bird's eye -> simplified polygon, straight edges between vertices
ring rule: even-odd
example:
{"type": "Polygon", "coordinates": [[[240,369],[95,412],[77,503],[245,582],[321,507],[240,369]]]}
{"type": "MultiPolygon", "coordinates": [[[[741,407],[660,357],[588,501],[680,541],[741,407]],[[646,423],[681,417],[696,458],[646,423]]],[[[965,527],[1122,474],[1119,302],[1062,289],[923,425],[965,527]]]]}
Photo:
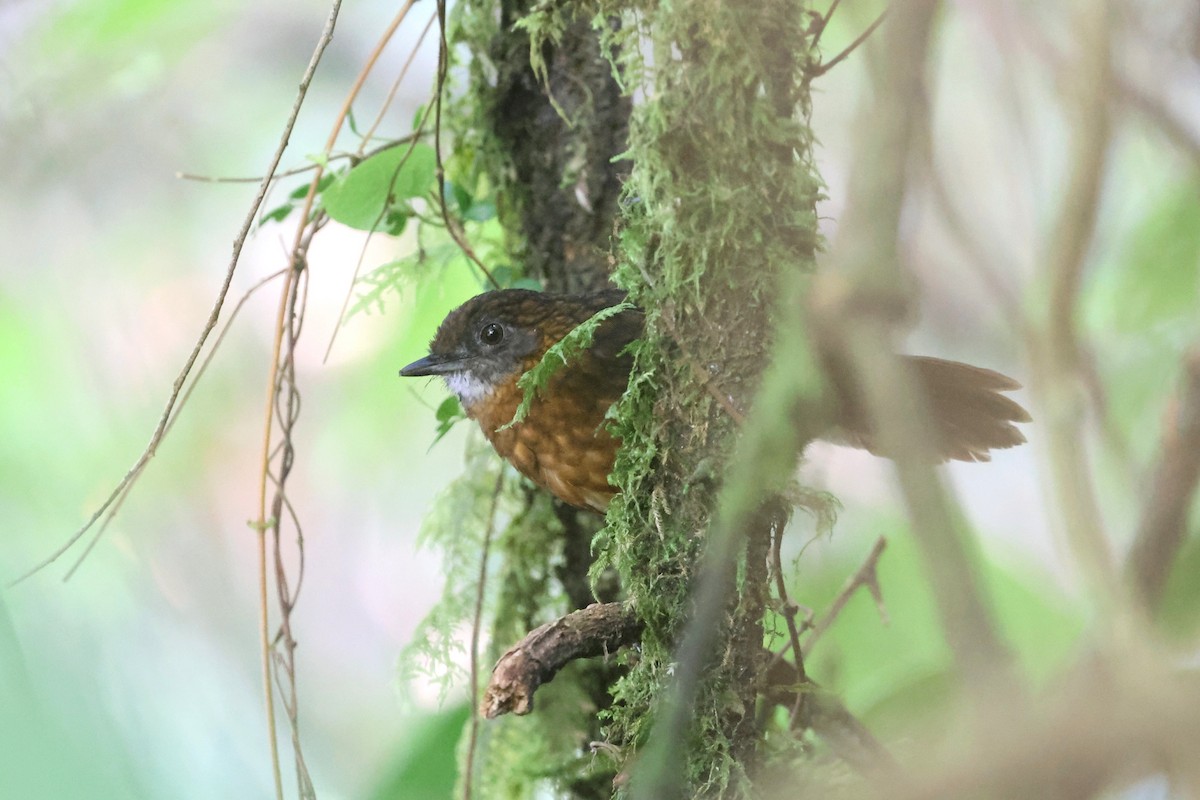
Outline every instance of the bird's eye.
{"type": "Polygon", "coordinates": [[[482,342],[489,345],[497,345],[504,339],[504,327],[497,323],[489,323],[482,328],[479,335],[482,342]]]}

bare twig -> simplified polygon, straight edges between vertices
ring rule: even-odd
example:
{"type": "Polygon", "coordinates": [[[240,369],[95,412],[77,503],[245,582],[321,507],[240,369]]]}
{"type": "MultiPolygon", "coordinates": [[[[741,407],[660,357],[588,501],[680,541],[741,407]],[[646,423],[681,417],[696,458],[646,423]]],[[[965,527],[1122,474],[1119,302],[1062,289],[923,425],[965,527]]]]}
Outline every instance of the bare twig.
{"type": "Polygon", "coordinates": [[[898,481],[932,583],[941,621],[961,672],[980,696],[998,680],[1012,680],[1011,654],[999,634],[986,595],[977,578],[979,553],[961,512],[932,467],[928,408],[910,375],[890,352],[893,330],[910,306],[909,288],[897,266],[897,237],[912,149],[927,124],[926,90],[923,78],[937,3],[918,0],[908,3],[886,30],[882,45],[888,69],[878,74],[869,117],[850,182],[840,230],[832,252],[849,280],[840,286],[831,282],[825,298],[817,297],[813,317],[822,352],[838,354],[853,372],[880,441],[890,441],[879,449],[894,454],[898,481]]]}
{"type": "Polygon", "coordinates": [[[435,139],[436,173],[438,184],[438,204],[446,229],[460,249],[481,272],[489,284],[496,289],[501,288],[489,269],[480,260],[457,226],[456,222],[450,215],[448,206],[445,200],[445,173],[441,150],[442,116],[442,109],[449,58],[449,50],[446,33],[446,0],[437,0],[437,12],[440,39],[435,108],[435,139]]]}
{"type": "Polygon", "coordinates": [[[820,23],[814,36],[811,45],[814,49],[817,47],[835,12],[840,4],[841,0],[832,0],[827,12],[820,19],[820,23]]]}
{"type": "MultiPolygon", "coordinates": [[[[188,383],[188,387],[181,395],[163,433],[163,439],[169,434],[222,344],[241,310],[252,295],[272,281],[284,275],[287,270],[281,270],[265,277],[245,292],[234,306],[213,343],[188,383]]],[[[64,576],[64,580],[69,580],[91,552],[122,507],[134,484],[130,483],[125,486],[80,554],[64,576]]]]}
{"type": "MultiPolygon", "coordinates": [[[[804,664],[804,652],[799,640],[800,632],[796,624],[795,618],[799,608],[791,599],[788,593],[782,567],[781,544],[783,529],[779,524],[771,528],[771,566],[781,613],[785,619],[789,636],[789,643],[794,659],[794,669],[797,683],[807,682],[808,678],[804,664]]],[[[797,692],[790,712],[791,728],[802,715],[806,693],[797,692]]]]}
{"type": "Polygon", "coordinates": [[[471,800],[472,795],[476,751],[480,721],[478,693],[479,653],[479,642],[483,625],[483,612],[490,548],[494,534],[496,513],[500,494],[504,484],[504,471],[500,470],[491,499],[479,560],[479,568],[473,615],[471,642],[469,654],[471,718],[463,778],[463,800],[471,800]]]}
{"type": "MultiPolygon", "coordinates": [[[[325,159],[326,163],[342,160],[356,160],[365,159],[414,140],[418,134],[411,133],[368,150],[360,150],[354,153],[343,153],[331,154],[325,159]]],[[[244,176],[240,177],[212,176],[178,172],[176,176],[177,179],[197,182],[222,184],[227,183],[259,183],[265,179],[261,176],[244,176]]],[[[316,170],[320,165],[313,163],[301,167],[297,167],[284,171],[277,172],[268,180],[272,183],[287,177],[292,177],[316,170]]]]}
{"type": "Polygon", "coordinates": [[[834,754],[864,775],[900,774],[900,767],[888,751],[862,722],[852,714],[835,694],[822,688],[807,678],[801,679],[793,665],[786,662],[773,662],[764,676],[767,684],[764,698],[768,703],[794,708],[803,703],[804,714],[793,716],[793,729],[800,727],[810,729],[829,745],[834,754]]]}
{"type": "MultiPolygon", "coordinates": [[[[814,67],[809,78],[819,77],[827,73],[844,60],[855,50],[865,42],[884,21],[888,13],[886,8],[853,42],[833,58],[814,67]]],[[[829,14],[832,14],[832,7],[829,14]]]]}
{"type": "Polygon", "coordinates": [[[286,321],[285,355],[278,373],[278,383],[276,388],[277,416],[280,426],[280,442],[275,459],[279,465],[278,472],[273,481],[275,487],[270,524],[280,622],[273,646],[276,664],[283,670],[283,680],[278,683],[290,728],[299,794],[305,800],[316,797],[303,755],[299,732],[299,704],[296,685],[295,656],[296,641],[292,634],[291,619],[303,581],[305,563],[303,533],[300,523],[286,495],[287,480],[294,464],[293,431],[300,413],[300,395],[295,379],[295,349],[302,327],[307,296],[308,274],[304,257],[313,232],[319,227],[319,220],[314,222],[303,242],[303,252],[297,256],[295,269],[300,273],[291,283],[286,321]],[[296,546],[299,560],[295,589],[290,588],[282,550],[282,534],[283,516],[285,510],[290,514],[296,533],[296,546]]]}
{"type": "MultiPolygon", "coordinates": [[[[381,208],[372,228],[362,246],[357,260],[332,332],[323,357],[322,364],[328,360],[347,312],[366,257],[367,249],[373,235],[389,210],[386,202],[381,208]]],[[[363,148],[381,122],[394,97],[397,90],[407,73],[437,14],[431,16],[394,82],[374,122],[363,138],[359,151],[361,156],[363,148]]],[[[415,131],[404,139],[410,142],[410,147],[396,166],[388,192],[411,154],[424,130],[430,114],[430,108],[427,104],[415,131]]]]}
{"type": "Polygon", "coordinates": [[[434,22],[437,18],[436,10],[430,17],[420,34],[409,55],[393,82],[386,97],[383,102],[375,119],[364,135],[358,151],[360,156],[364,155],[363,150],[367,143],[371,140],[392,104],[400,86],[406,76],[434,22]]]}
{"type": "Polygon", "coordinates": [[[834,693],[818,689],[809,693],[809,724],[812,730],[827,743],[837,755],[863,774],[882,776],[898,776],[901,771],[899,764],[879,740],[873,735],[868,727],[852,714],[834,693]]]}
{"type": "Polygon", "coordinates": [[[1078,304],[1088,252],[1097,222],[1111,136],[1109,89],[1111,85],[1111,33],[1107,6],[1077,5],[1076,23],[1079,63],[1064,73],[1073,124],[1073,156],[1067,186],[1050,244],[1048,302],[1045,312],[1045,330],[1034,335],[1029,344],[1035,368],[1033,387],[1042,400],[1048,451],[1068,543],[1089,584],[1101,600],[1111,602],[1118,588],[1114,560],[1099,509],[1083,442],[1083,416],[1079,400],[1079,381],[1086,373],[1085,349],[1077,329],[1078,304]]]}
{"type": "MultiPolygon", "coordinates": [[[[275,321],[265,403],[258,491],[258,517],[254,524],[258,537],[260,643],[268,708],[268,724],[278,800],[282,800],[282,785],[279,770],[273,703],[271,659],[272,645],[269,633],[267,550],[267,532],[272,532],[278,558],[280,523],[278,511],[283,505],[283,487],[293,456],[290,431],[298,410],[292,359],[304,303],[298,291],[298,282],[306,264],[306,253],[313,236],[324,223],[325,216],[311,214],[320,181],[324,173],[325,165],[320,163],[312,176],[299,218],[308,222],[297,227],[289,258],[289,267],[282,287],[275,321]],[[272,504],[272,516],[267,516],[267,490],[273,453],[272,434],[276,417],[276,405],[284,394],[288,402],[279,417],[282,423],[281,467],[272,504]]],[[[357,96],[385,47],[413,3],[409,0],[400,10],[370,54],[343,102],[323,151],[326,156],[332,153],[342,127],[357,96]]],[[[287,647],[293,647],[287,632],[294,599],[287,596],[285,583],[279,574],[281,625],[287,647]]],[[[297,745],[294,750],[299,788],[302,796],[309,790],[302,753],[297,745]]],[[[298,744],[297,716],[289,712],[294,742],[298,744]]],[[[293,664],[288,662],[291,691],[295,689],[293,664]]]]}
{"type": "Polygon", "coordinates": [[[272,157],[251,206],[233,243],[233,253],[209,316],[197,341],[176,378],[164,409],[147,445],[138,459],[106,499],[94,512],[89,519],[49,556],[9,583],[10,588],[53,563],[79,540],[141,475],[149,461],[155,454],[169,424],[184,386],[209,336],[216,327],[236,270],[242,250],[286,148],[320,58],[329,43],[342,0],[334,0],[324,29],[304,74],[276,150],[272,157]]]}
{"type": "Polygon", "coordinates": [[[809,655],[817,642],[838,617],[852,595],[861,587],[866,587],[875,602],[884,625],[888,623],[888,616],[878,581],[877,568],[879,560],[887,544],[886,538],[881,536],[876,541],[863,563],[855,573],[848,578],[827,611],[812,627],[803,647],[803,655],[809,655]]]}

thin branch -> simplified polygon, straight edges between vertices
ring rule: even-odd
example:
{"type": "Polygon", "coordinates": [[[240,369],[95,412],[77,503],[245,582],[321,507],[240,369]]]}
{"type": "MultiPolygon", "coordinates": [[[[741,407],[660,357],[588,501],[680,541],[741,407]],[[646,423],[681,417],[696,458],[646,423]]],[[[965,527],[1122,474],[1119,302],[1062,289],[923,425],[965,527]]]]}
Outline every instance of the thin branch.
{"type": "Polygon", "coordinates": [[[844,60],[855,50],[865,42],[884,21],[888,13],[888,9],[885,9],[852,43],[832,59],[817,65],[810,74],[809,78],[817,78],[827,73],[844,60]]]}
{"type": "MultiPolygon", "coordinates": [[[[418,134],[412,133],[387,142],[369,150],[361,150],[355,153],[343,153],[331,154],[325,159],[327,163],[340,160],[364,160],[378,154],[414,140],[418,134]]],[[[224,176],[209,176],[192,173],[176,172],[176,178],[182,180],[218,184],[259,183],[265,179],[261,176],[228,177],[224,176]]],[[[297,176],[318,169],[321,165],[314,163],[275,173],[268,180],[273,183],[284,178],[297,176]]]]}
{"type": "Polygon", "coordinates": [[[375,119],[364,135],[359,150],[359,156],[363,155],[362,149],[372,138],[385,117],[387,112],[393,103],[399,87],[408,73],[424,41],[437,17],[436,10],[430,17],[392,84],[387,95],[384,100],[375,119]]]}
{"type": "Polygon", "coordinates": [[[442,117],[442,109],[449,58],[449,51],[446,33],[446,0],[437,0],[437,11],[440,42],[435,107],[435,139],[436,175],[438,183],[438,203],[446,229],[460,249],[482,273],[494,289],[501,288],[489,269],[483,264],[457,227],[456,222],[451,218],[445,198],[445,173],[441,149],[442,117]]]}
{"type": "Polygon", "coordinates": [[[793,665],[785,662],[775,662],[766,674],[767,689],[763,696],[769,704],[794,707],[804,702],[803,727],[811,730],[829,746],[833,753],[863,775],[900,777],[901,769],[895,759],[864,723],[854,716],[834,693],[824,689],[808,679],[800,679],[793,665]]]}
{"type": "Polygon", "coordinates": [[[1072,159],[1065,193],[1058,205],[1060,212],[1054,223],[1048,259],[1049,284],[1043,331],[1035,333],[1029,344],[1035,368],[1033,387],[1041,399],[1050,462],[1068,544],[1090,587],[1102,602],[1111,603],[1119,588],[1113,555],[1103,524],[1085,448],[1079,385],[1086,372],[1077,319],[1085,266],[1097,223],[1111,137],[1112,30],[1107,6],[1078,5],[1074,23],[1079,62],[1064,72],[1064,99],[1072,113],[1072,159]]]}
{"type": "Polygon", "coordinates": [[[820,23],[811,43],[812,48],[816,48],[819,44],[821,39],[841,1],[842,0],[832,0],[831,4],[824,16],[820,18],[820,23]]]}
{"type": "MultiPolygon", "coordinates": [[[[272,530],[278,557],[279,521],[278,511],[282,503],[282,487],[293,457],[290,434],[296,410],[293,354],[302,314],[297,314],[298,280],[306,265],[306,253],[313,236],[322,227],[325,217],[320,214],[313,216],[312,211],[319,184],[325,170],[324,164],[319,164],[310,182],[299,218],[307,222],[298,226],[290,252],[289,265],[281,290],[275,321],[265,403],[258,491],[258,517],[253,526],[258,534],[257,546],[259,590],[260,646],[267,699],[268,723],[278,800],[282,800],[282,787],[279,768],[271,680],[271,640],[269,634],[267,551],[267,532],[272,530]],[[282,465],[272,506],[272,517],[267,517],[267,488],[273,451],[272,434],[276,417],[276,405],[285,384],[289,387],[287,413],[281,415],[283,431],[282,465]]],[[[414,0],[409,0],[398,12],[369,55],[349,91],[335,120],[323,151],[326,157],[332,153],[341,130],[354,102],[386,46],[411,7],[414,0]]],[[[306,792],[306,772],[298,741],[296,715],[290,714],[299,787],[302,797],[306,792]]],[[[291,611],[289,600],[282,594],[281,611],[285,633],[291,611]]],[[[331,22],[341,5],[338,0],[331,22]]],[[[284,639],[291,646],[290,635],[284,639]]]]}
{"type": "Polygon", "coordinates": [[[1200,350],[1195,350],[1184,360],[1182,385],[1176,402],[1165,422],[1160,452],[1140,516],[1140,520],[1126,566],[1127,575],[1149,608],[1154,609],[1161,599],[1171,568],[1186,537],[1188,516],[1200,477],[1200,350]]]}
{"type": "MultiPolygon", "coordinates": [[[[251,296],[270,282],[284,275],[287,270],[280,270],[263,278],[243,294],[231,311],[216,338],[189,382],[188,387],[181,395],[163,433],[164,440],[174,426],[232,327],[239,313],[251,296]]],[[[76,560],[65,574],[64,580],[69,580],[83,563],[120,510],[132,489],[132,483],[125,486],[84,548],[76,560]]]]}
{"type": "Polygon", "coordinates": [[[233,253],[213,307],[197,341],[176,378],[163,412],[149,442],[139,458],[91,517],[48,557],[8,584],[10,588],[30,577],[56,561],[80,539],[140,476],[162,441],[181,392],[210,334],[215,329],[238,264],[242,250],[286,148],[322,53],[331,40],[341,0],[334,0],[327,22],[300,83],[298,91],[281,136],[255,197],[232,246],[233,253]]]}
{"type": "MultiPolygon", "coordinates": [[[[358,281],[371,240],[389,211],[386,203],[381,207],[361,248],[340,309],[322,360],[323,365],[330,356],[353,296],[354,288],[358,281]]],[[[403,155],[393,171],[388,188],[389,196],[398,177],[415,148],[416,144],[424,130],[431,112],[431,106],[427,104],[415,132],[411,135],[409,148],[403,155]]]]}
{"type": "MultiPolygon", "coordinates": [[[[388,210],[385,202],[363,244],[339,312],[322,360],[323,364],[327,362],[344,320],[363,266],[371,239],[388,210]]],[[[430,18],[392,85],[373,123],[363,137],[359,150],[359,157],[364,156],[363,149],[381,123],[396,94],[401,83],[406,76],[416,56],[436,17],[436,12],[430,18]]],[[[427,105],[415,131],[404,139],[415,143],[424,130],[431,108],[427,105]]],[[[397,165],[389,187],[389,192],[412,151],[412,145],[397,165]]]]}
{"type": "Polygon", "coordinates": [[[831,605],[820,620],[813,625],[803,647],[803,655],[809,655],[819,639],[831,626],[846,605],[852,595],[861,587],[866,587],[874,600],[884,625],[888,624],[888,617],[878,580],[877,569],[879,560],[887,544],[886,538],[881,536],[876,541],[863,563],[855,573],[849,577],[831,605]]]}
{"type": "MultiPolygon", "coordinates": [[[[771,566],[782,615],[785,619],[789,636],[789,644],[793,654],[796,683],[806,683],[808,679],[804,663],[804,651],[800,643],[800,633],[795,620],[799,608],[791,599],[788,593],[782,565],[781,548],[783,525],[776,525],[771,528],[771,566]]],[[[795,726],[796,721],[801,718],[804,708],[805,692],[797,692],[790,714],[791,727],[795,726]]]]}
{"type": "Polygon", "coordinates": [[[908,192],[910,154],[929,122],[924,77],[937,3],[924,1],[910,3],[886,30],[881,44],[889,68],[876,76],[873,98],[862,119],[869,119],[848,185],[847,202],[832,253],[848,280],[828,284],[815,298],[812,317],[821,352],[833,354],[856,379],[867,415],[872,419],[882,451],[895,454],[896,474],[932,585],[942,624],[961,673],[981,698],[999,682],[1010,684],[1015,680],[1011,652],[1000,635],[978,574],[980,554],[962,513],[932,467],[930,419],[924,398],[901,363],[891,353],[891,341],[897,321],[903,319],[912,303],[910,286],[898,267],[898,235],[902,204],[908,192]]]}
{"type": "MultiPolygon", "coordinates": [[[[262,675],[271,764],[277,800],[283,800],[283,790],[277,740],[272,683],[267,607],[266,537],[265,502],[265,485],[261,493],[260,513],[257,526],[258,540],[260,627],[260,644],[262,656],[262,675]]],[[[235,259],[248,232],[264,196],[270,185],[270,178],[276,169],[288,142],[302,100],[312,79],[321,56],[332,39],[342,0],[334,0],[324,29],[305,75],[302,79],[300,93],[271,166],[268,170],[251,213],[247,219],[235,248],[235,259]]],[[[293,273],[290,269],[285,278],[285,295],[293,273]]],[[[268,421],[266,440],[269,445],[270,425],[268,421]]],[[[274,352],[278,354],[278,336],[274,352]]],[[[224,292],[220,298],[223,303],[224,292]]]]}
{"type": "Polygon", "coordinates": [[[499,470],[491,499],[479,561],[479,568],[473,616],[471,642],[469,654],[471,719],[463,779],[463,800],[472,800],[474,768],[480,721],[478,692],[479,654],[479,642],[483,625],[483,611],[490,549],[495,530],[495,521],[499,497],[504,484],[504,470],[499,470]]]}

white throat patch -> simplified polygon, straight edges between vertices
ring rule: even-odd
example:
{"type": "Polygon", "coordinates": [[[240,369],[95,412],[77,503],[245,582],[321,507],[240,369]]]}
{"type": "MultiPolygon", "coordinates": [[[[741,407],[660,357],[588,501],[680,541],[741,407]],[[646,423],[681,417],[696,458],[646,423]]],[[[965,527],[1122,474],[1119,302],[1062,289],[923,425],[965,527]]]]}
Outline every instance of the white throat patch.
{"type": "Polygon", "coordinates": [[[488,397],[492,392],[494,387],[478,379],[467,372],[454,372],[443,376],[448,389],[456,395],[465,409],[469,409],[477,403],[488,397]]]}

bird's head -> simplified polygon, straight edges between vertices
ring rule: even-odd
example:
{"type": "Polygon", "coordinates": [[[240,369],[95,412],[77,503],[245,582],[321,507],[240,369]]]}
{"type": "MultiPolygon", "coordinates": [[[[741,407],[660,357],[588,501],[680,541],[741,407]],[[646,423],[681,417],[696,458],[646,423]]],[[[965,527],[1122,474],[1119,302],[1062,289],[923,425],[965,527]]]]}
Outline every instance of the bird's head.
{"type": "Polygon", "coordinates": [[[516,379],[541,357],[550,344],[565,333],[544,330],[549,319],[548,308],[553,305],[548,296],[534,291],[511,289],[478,295],[451,312],[440,325],[430,345],[430,354],[400,369],[401,377],[441,376],[467,410],[493,393],[497,387],[516,379]]]}

